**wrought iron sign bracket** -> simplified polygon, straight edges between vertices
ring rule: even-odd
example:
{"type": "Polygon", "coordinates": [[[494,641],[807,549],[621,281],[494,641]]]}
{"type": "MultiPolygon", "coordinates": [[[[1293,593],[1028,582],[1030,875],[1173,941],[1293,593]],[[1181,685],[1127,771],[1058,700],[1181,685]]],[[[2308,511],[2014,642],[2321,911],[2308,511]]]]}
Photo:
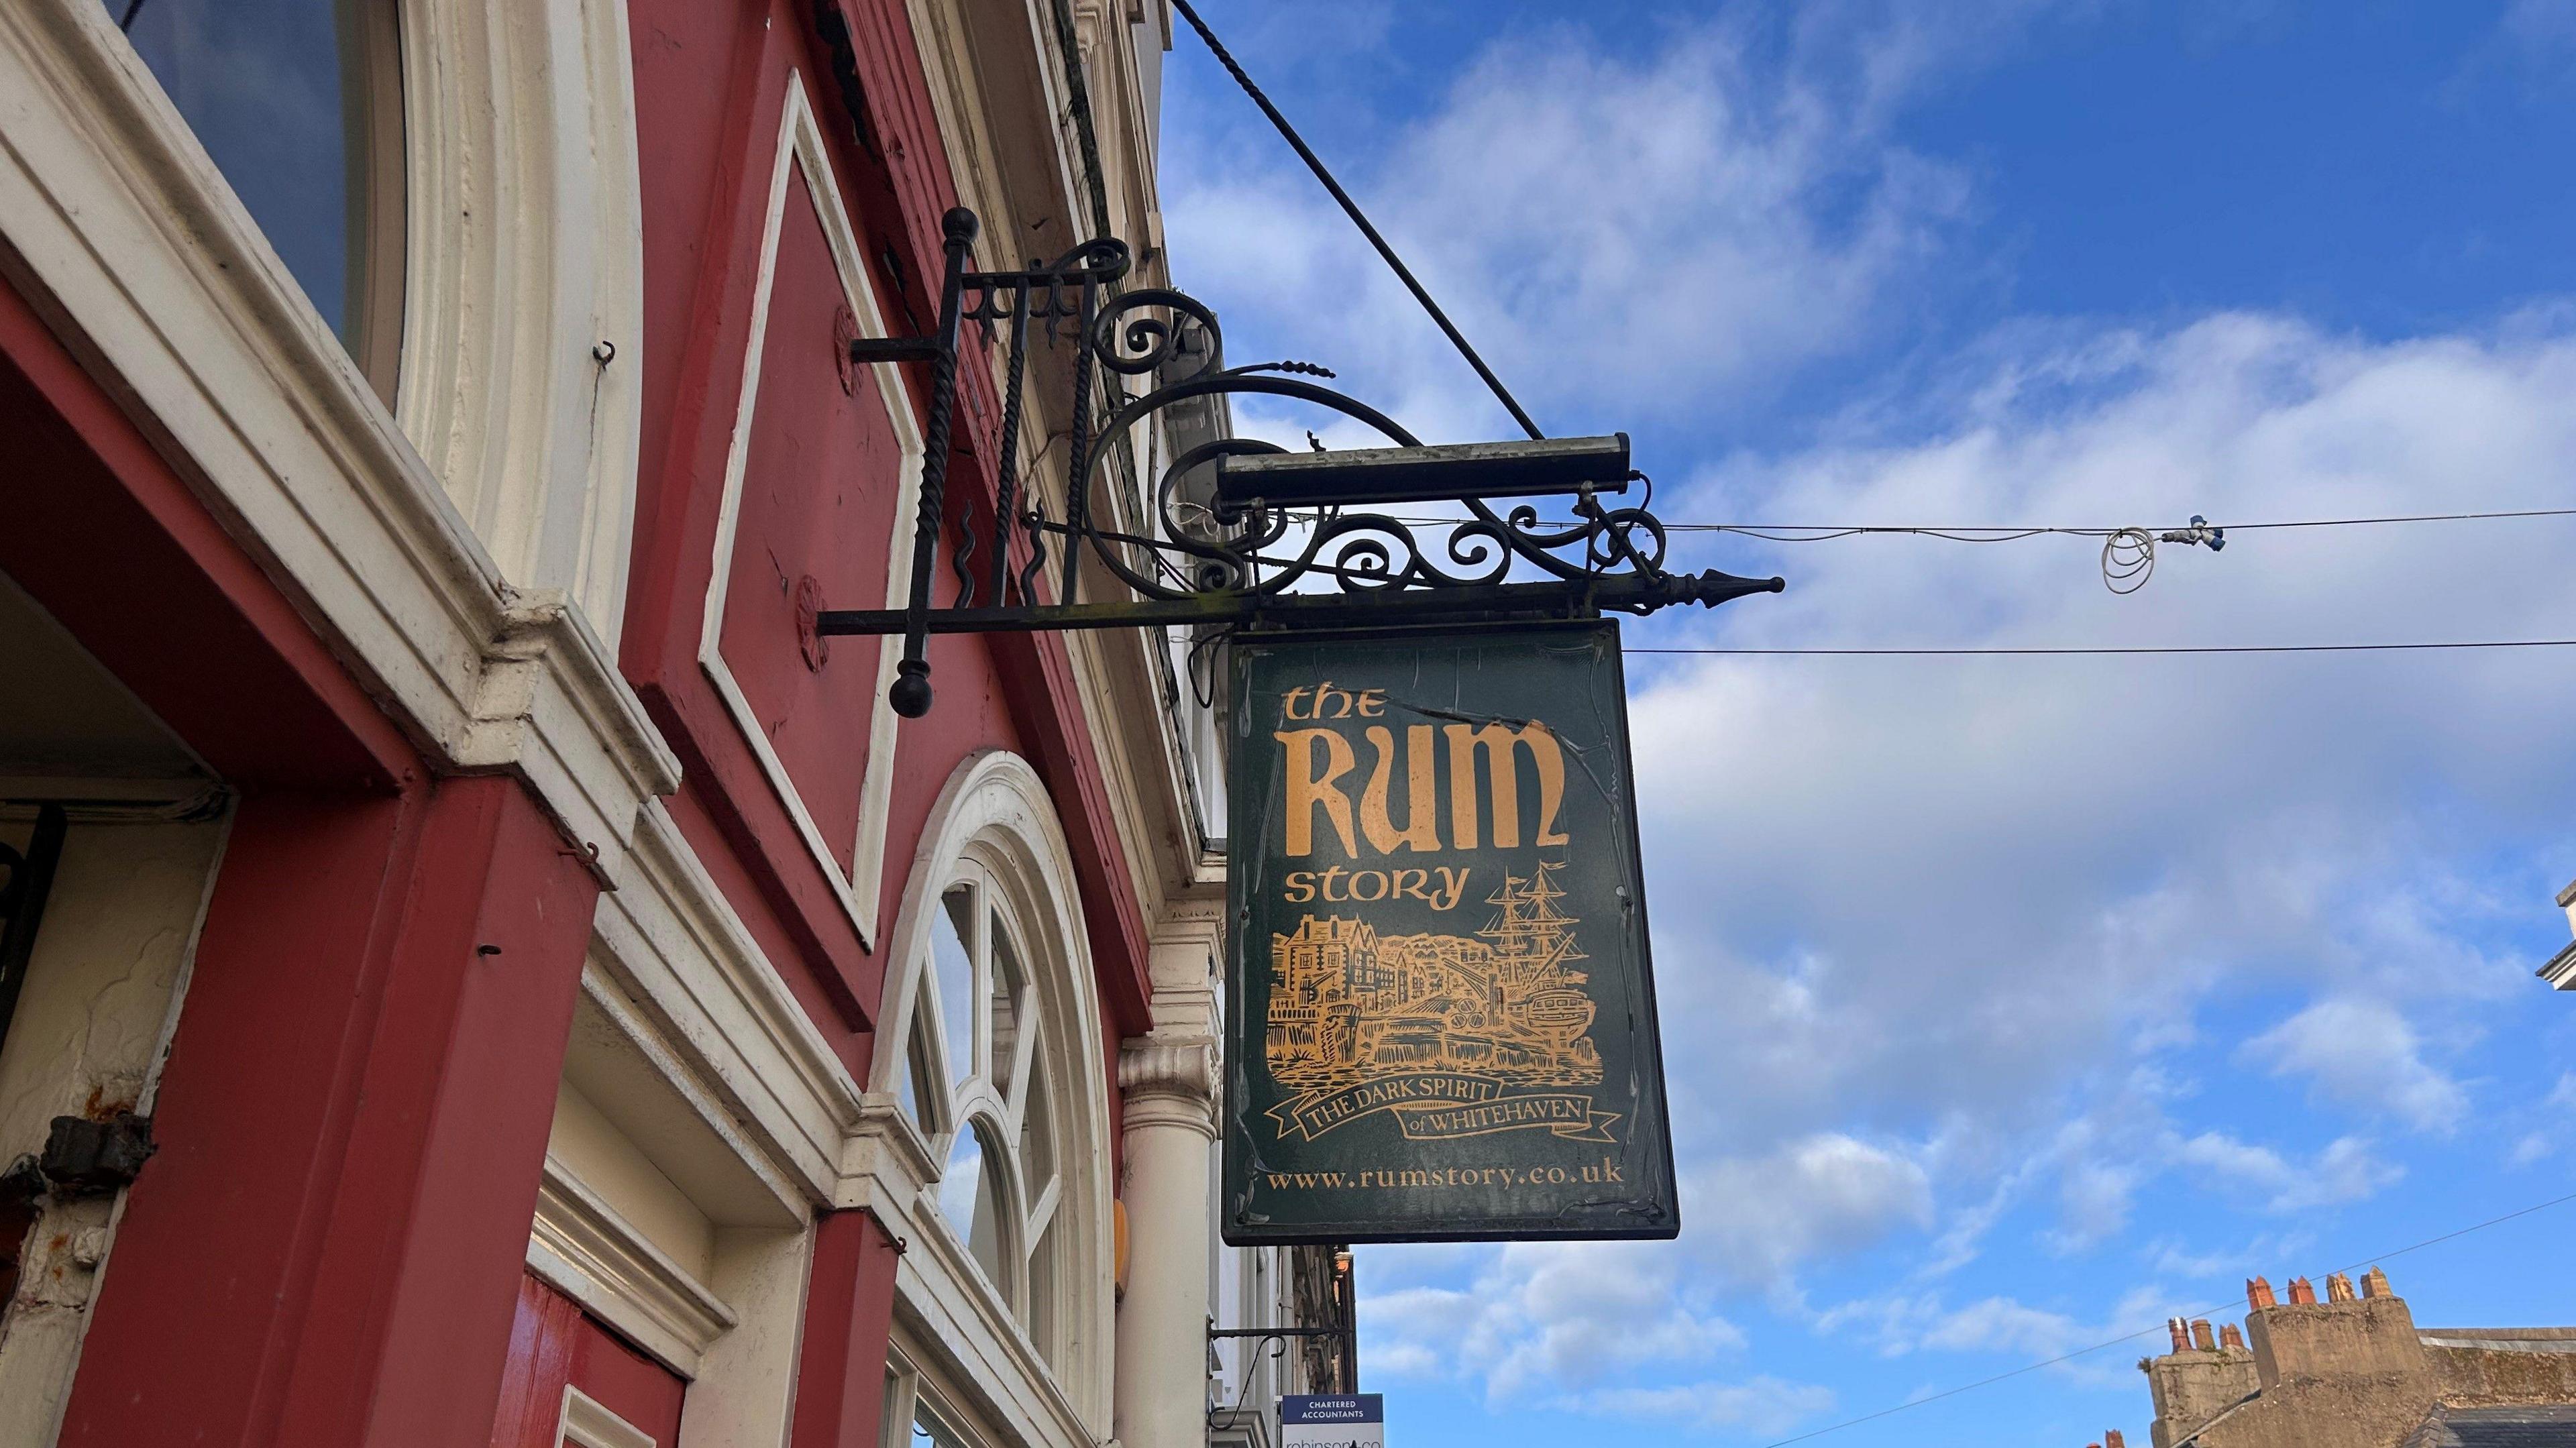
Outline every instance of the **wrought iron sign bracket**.
{"type": "Polygon", "coordinates": [[[901,716],[921,717],[933,702],[925,647],[929,635],[1138,627],[1337,629],[1634,614],[1782,590],[1783,580],[1665,569],[1666,533],[1643,500],[1604,502],[1636,482],[1626,436],[1430,447],[1373,407],[1309,379],[1333,374],[1310,364],[1285,361],[1225,368],[1216,317],[1188,295],[1166,288],[1117,289],[1132,265],[1126,245],[1105,237],[1017,272],[968,271],[977,218],[959,207],[944,216],[945,264],[938,324],[932,336],[851,341],[853,364],[928,363],[930,387],[908,593],[903,608],[821,611],[817,636],[904,635],[904,649],[888,699],[901,716]],[[1300,454],[1254,438],[1218,437],[1177,450],[1151,484],[1147,518],[1132,529],[1098,519],[1092,502],[1112,440],[1164,408],[1226,396],[1269,396],[1318,406],[1376,430],[1391,446],[1300,454]],[[945,523],[960,332],[968,321],[1008,338],[993,508],[979,527],[967,504],[948,561],[958,583],[953,603],[932,607],[933,579],[945,523]],[[1045,342],[1072,344],[1068,492],[1060,521],[1022,491],[1017,457],[1033,323],[1045,342]],[[1132,598],[1088,603],[1077,597],[1085,560],[1098,562],[1132,598]],[[1528,501],[1498,513],[1492,499],[1563,496],[1565,518],[1548,520],[1528,501]],[[1437,508],[1445,517],[1409,517],[1369,509],[1399,504],[1437,508]],[[1095,390],[1105,369],[1111,410],[1094,425],[1095,390]],[[1151,378],[1148,391],[1130,395],[1117,378],[1151,378]]]}

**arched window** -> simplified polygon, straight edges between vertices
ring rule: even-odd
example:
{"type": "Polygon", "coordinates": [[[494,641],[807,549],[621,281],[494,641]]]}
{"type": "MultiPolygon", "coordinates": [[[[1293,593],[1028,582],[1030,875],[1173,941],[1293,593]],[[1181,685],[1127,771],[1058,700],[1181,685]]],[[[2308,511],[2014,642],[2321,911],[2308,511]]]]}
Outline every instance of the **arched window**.
{"type": "Polygon", "coordinates": [[[105,0],[109,10],[292,274],[380,395],[391,400],[399,348],[403,284],[405,187],[402,89],[395,0],[105,0]]]}
{"type": "Polygon", "coordinates": [[[903,1216],[915,1242],[904,1284],[922,1328],[917,1338],[898,1331],[896,1378],[903,1402],[955,1402],[963,1371],[987,1372],[998,1357],[1050,1379],[1076,1411],[1106,1433],[1112,1311],[1107,1085],[1100,1014],[1070,855],[1043,785],[1024,759],[990,749],[961,762],[945,787],[922,836],[891,945],[880,1048],[870,1066],[871,1087],[893,1135],[915,1139],[903,1216]]]}
{"type": "Polygon", "coordinates": [[[1032,955],[1025,928],[1014,919],[1003,880],[976,850],[959,861],[930,922],[927,957],[918,968],[898,1080],[905,1111],[943,1153],[936,1198],[938,1213],[1052,1365],[1058,1280],[1049,1242],[1064,1192],[1056,1151],[1059,1131],[1049,1082],[1054,1073],[1028,963],[1032,955]]]}

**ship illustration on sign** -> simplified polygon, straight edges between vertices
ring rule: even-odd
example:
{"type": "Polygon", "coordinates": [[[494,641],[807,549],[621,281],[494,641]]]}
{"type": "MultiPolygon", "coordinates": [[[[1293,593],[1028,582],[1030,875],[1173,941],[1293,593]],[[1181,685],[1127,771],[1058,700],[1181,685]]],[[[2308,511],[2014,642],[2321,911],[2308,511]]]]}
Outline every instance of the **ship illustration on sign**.
{"type": "Polygon", "coordinates": [[[1309,1100],[1402,1076],[1434,1072],[1478,1079],[1496,1086],[1586,1086],[1601,1083],[1603,1063],[1588,1033],[1597,1009],[1573,963],[1585,959],[1572,934],[1579,921],[1556,908],[1564,893],[1549,878],[1560,865],[1541,863],[1530,880],[1511,875],[1489,901],[1499,912],[1475,935],[1382,935],[1368,921],[1306,915],[1293,933],[1274,933],[1265,1054],[1271,1075],[1309,1100]]]}

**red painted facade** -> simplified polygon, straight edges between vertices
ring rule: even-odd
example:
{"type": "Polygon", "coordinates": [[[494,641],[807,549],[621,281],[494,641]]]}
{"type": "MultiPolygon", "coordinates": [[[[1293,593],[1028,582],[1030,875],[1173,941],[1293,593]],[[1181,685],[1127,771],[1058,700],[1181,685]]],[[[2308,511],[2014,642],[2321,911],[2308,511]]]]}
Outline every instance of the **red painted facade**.
{"type": "MultiPolygon", "coordinates": [[[[444,774],[273,564],[254,552],[56,329],[39,299],[0,286],[0,416],[14,441],[3,569],[220,775],[238,798],[154,1112],[159,1151],[130,1190],[61,1431],[65,1445],[547,1443],[566,1382],[658,1435],[677,1433],[681,1386],[525,1273],[528,1234],[601,879],[531,785],[516,776],[444,774]]],[[[960,761],[987,747],[1023,754],[1045,779],[1072,847],[1109,1045],[1148,1026],[1145,927],[1063,641],[1051,637],[941,638],[932,648],[939,707],[898,732],[873,952],[699,657],[736,426],[750,429],[717,646],[842,871],[852,867],[877,680],[875,649],[843,638],[825,654],[798,639],[799,605],[875,606],[885,590],[888,540],[913,507],[873,376],[836,365],[844,286],[815,199],[793,167],[768,290],[756,404],[739,420],[784,95],[803,85],[879,312],[896,332],[927,328],[941,217],[956,195],[902,0],[823,0],[824,25],[846,27],[854,87],[841,84],[816,5],[751,0],[629,0],[644,222],[643,427],[621,670],[683,769],[670,816],[843,1066],[865,1082],[888,964],[881,955],[932,803],[960,761]]],[[[797,1448],[875,1442],[899,1245],[865,1212],[839,1212],[815,1227],[793,1422],[797,1448]]],[[[997,408],[982,368],[967,366],[950,482],[953,509],[990,515],[997,408]]]]}

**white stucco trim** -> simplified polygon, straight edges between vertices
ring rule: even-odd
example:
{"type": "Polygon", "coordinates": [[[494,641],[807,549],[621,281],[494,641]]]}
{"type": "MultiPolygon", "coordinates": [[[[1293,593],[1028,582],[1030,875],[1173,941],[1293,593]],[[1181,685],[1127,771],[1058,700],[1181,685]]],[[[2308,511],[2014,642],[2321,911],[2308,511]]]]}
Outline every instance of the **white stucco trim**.
{"type": "MultiPolygon", "coordinates": [[[[801,173],[816,207],[843,291],[863,338],[888,336],[866,276],[864,261],[799,75],[790,72],[769,189],[746,354],[730,439],[698,658],[868,949],[875,948],[885,850],[885,822],[892,784],[897,718],[886,698],[900,654],[898,638],[840,639],[837,648],[875,650],[872,715],[851,868],[844,870],[721,652],[722,629],[781,232],[785,219],[791,166],[801,173]]],[[[893,510],[884,607],[900,607],[908,590],[914,529],[904,502],[916,494],[924,452],[899,367],[882,362],[872,367],[878,393],[903,453],[893,510]]]]}
{"type": "Polygon", "coordinates": [[[559,1421],[557,1448],[656,1448],[652,1435],[628,1422],[575,1387],[567,1384],[559,1421]]]}
{"type": "Polygon", "coordinates": [[[101,6],[53,3],[0,6],[0,223],[10,275],[168,457],[442,769],[521,773],[572,837],[596,848],[603,878],[619,881],[638,803],[677,787],[678,764],[617,672],[610,649],[568,594],[511,582],[349,358],[101,6]]]}
{"type": "Polygon", "coordinates": [[[646,806],[639,819],[631,885],[601,899],[594,919],[596,970],[624,993],[723,1106],[739,1130],[814,1203],[833,1201],[841,1183],[845,1142],[859,1130],[863,1111],[858,1085],[751,935],[659,802],[646,806]]]}
{"type": "Polygon", "coordinates": [[[739,1316],[694,1276],[660,1250],[551,1154],[546,1161],[527,1254],[529,1268],[684,1378],[697,1377],[703,1352],[739,1322],[739,1316]]]}
{"type": "Polygon", "coordinates": [[[407,167],[405,310],[396,415],[506,577],[521,587],[559,589],[575,600],[613,650],[624,612],[644,363],[642,233],[631,62],[624,0],[401,0],[407,167]]]}

